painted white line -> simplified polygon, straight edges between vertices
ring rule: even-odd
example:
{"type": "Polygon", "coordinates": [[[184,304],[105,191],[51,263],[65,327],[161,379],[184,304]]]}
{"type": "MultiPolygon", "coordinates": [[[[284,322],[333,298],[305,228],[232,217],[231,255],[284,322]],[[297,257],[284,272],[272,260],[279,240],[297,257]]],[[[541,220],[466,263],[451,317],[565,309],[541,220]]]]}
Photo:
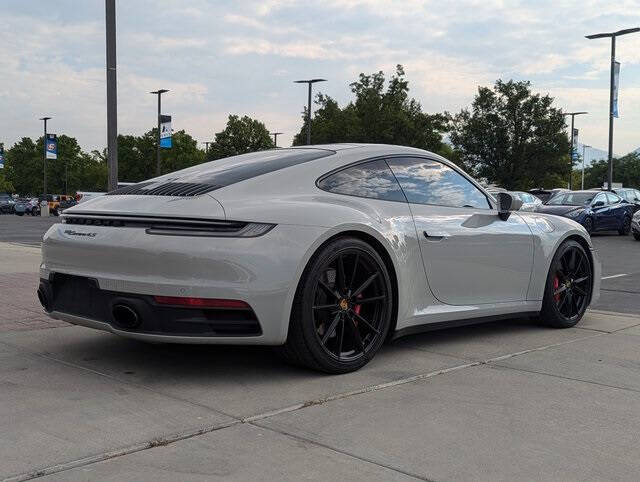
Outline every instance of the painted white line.
{"type": "Polygon", "coordinates": [[[615,274],[617,275],[613,275],[602,277],[601,280],[611,279],[616,278],[628,276],[628,274],[615,274]]]}

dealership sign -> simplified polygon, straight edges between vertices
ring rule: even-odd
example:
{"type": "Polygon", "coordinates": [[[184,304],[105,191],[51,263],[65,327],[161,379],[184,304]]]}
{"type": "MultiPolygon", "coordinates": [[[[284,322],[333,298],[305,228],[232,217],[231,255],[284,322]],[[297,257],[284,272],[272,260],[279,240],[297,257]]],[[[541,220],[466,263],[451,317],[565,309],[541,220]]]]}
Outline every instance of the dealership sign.
{"type": "Polygon", "coordinates": [[[0,169],[3,169],[4,167],[4,150],[3,146],[0,146],[0,169]]]}
{"type": "Polygon", "coordinates": [[[55,134],[47,134],[46,139],[46,159],[57,159],[57,148],[58,150],[57,135],[55,134]]]}
{"type": "Polygon", "coordinates": [[[167,148],[167,149],[172,147],[172,135],[171,116],[167,115],[160,115],[160,147],[163,148],[167,148]]]}

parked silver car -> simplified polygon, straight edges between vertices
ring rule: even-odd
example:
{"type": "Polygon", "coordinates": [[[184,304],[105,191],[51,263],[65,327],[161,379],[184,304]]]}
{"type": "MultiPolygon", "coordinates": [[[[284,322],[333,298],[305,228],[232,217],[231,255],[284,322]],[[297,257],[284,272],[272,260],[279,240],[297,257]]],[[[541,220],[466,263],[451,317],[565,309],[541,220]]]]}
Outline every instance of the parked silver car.
{"type": "Polygon", "coordinates": [[[586,230],[572,220],[541,214],[515,211],[521,203],[508,193],[499,193],[495,201],[479,184],[443,157],[419,149],[386,145],[338,144],[262,151],[218,160],[128,186],[68,209],[44,236],[38,295],[47,312],[55,318],[141,340],[157,342],[278,345],[286,360],[333,374],[356,370],[371,360],[385,340],[422,330],[515,316],[539,316],[544,323],[557,327],[573,327],[599,295],[600,265],[586,230]]]}

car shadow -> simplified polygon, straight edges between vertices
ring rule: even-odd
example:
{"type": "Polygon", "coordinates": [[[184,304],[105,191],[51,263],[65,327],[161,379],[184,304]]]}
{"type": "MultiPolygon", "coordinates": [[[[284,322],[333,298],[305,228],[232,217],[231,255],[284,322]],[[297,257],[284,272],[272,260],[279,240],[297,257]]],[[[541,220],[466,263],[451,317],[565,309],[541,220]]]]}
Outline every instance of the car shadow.
{"type": "MultiPolygon", "coordinates": [[[[128,377],[143,383],[164,380],[173,380],[191,383],[209,382],[216,377],[248,384],[271,380],[275,377],[298,378],[307,378],[315,373],[308,369],[287,364],[276,353],[273,347],[256,346],[152,344],[124,338],[109,334],[89,332],[82,328],[82,336],[70,337],[59,341],[60,346],[46,346],[47,352],[55,357],[57,353],[65,360],[118,377],[128,377]]],[[[499,345],[502,337],[525,337],[529,334],[540,331],[553,331],[527,319],[514,319],[431,331],[424,333],[410,335],[385,343],[374,361],[378,369],[385,369],[382,364],[391,362],[408,350],[416,350],[465,359],[464,344],[489,343],[493,346],[499,345]]]]}

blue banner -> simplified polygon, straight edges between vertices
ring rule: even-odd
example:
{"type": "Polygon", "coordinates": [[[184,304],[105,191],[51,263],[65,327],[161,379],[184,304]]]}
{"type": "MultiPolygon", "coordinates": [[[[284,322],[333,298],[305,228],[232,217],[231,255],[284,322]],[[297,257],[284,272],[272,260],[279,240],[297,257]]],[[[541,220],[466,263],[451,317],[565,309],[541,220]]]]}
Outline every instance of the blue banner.
{"type": "Polygon", "coordinates": [[[160,147],[168,149],[172,147],[172,135],[171,116],[167,115],[160,115],[160,147]]]}
{"type": "Polygon", "coordinates": [[[46,159],[57,159],[57,151],[58,147],[57,140],[57,134],[47,134],[46,141],[46,159]]]}
{"type": "Polygon", "coordinates": [[[1,145],[0,147],[0,169],[3,169],[4,167],[4,149],[1,145]]]}
{"type": "Polygon", "coordinates": [[[613,89],[614,87],[613,96],[613,117],[617,118],[619,117],[618,106],[619,79],[620,69],[620,63],[615,61],[614,66],[614,84],[613,89]]]}

